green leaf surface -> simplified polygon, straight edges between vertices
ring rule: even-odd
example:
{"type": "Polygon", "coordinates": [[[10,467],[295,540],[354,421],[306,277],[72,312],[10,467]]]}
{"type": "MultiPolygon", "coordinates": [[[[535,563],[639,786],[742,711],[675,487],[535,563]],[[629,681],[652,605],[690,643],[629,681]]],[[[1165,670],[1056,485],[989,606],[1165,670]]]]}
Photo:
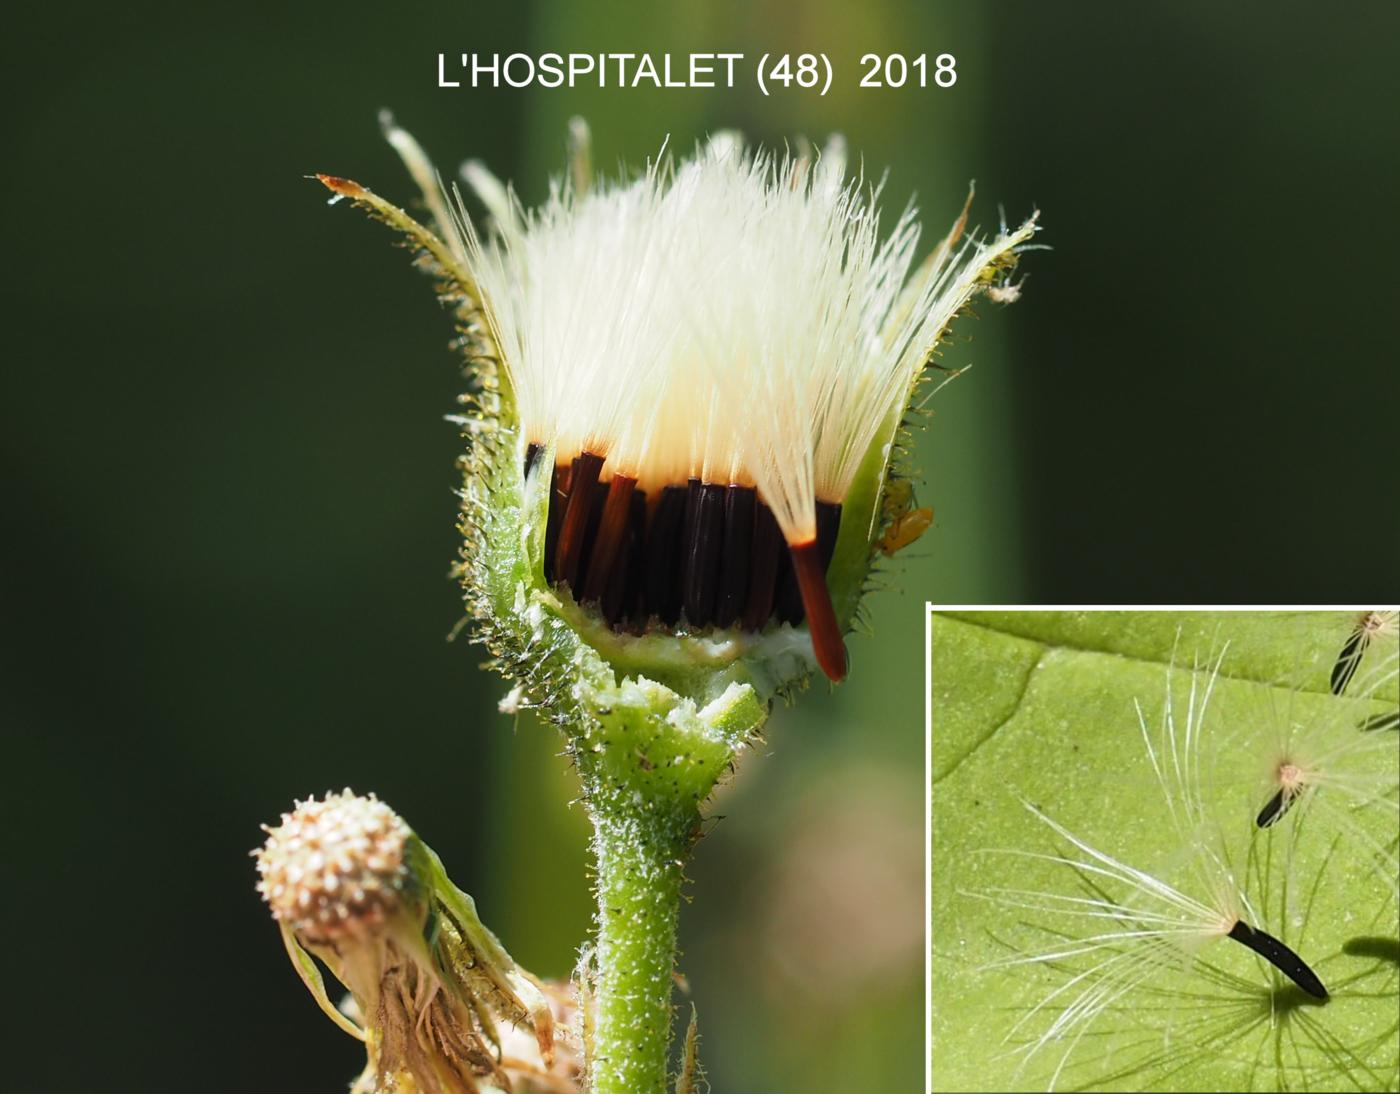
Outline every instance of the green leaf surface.
{"type": "Polygon", "coordinates": [[[1329,675],[1359,616],[1352,612],[1046,612],[935,612],[930,619],[932,763],[932,1074],[934,1091],[1049,1089],[1069,1090],[1396,1090],[1400,1085],[1400,924],[1393,862],[1400,839],[1394,797],[1400,777],[1400,732],[1358,730],[1357,723],[1396,706],[1393,634],[1374,640],[1364,653],[1349,699],[1329,694],[1329,675]],[[1022,804],[1028,801],[1087,843],[1194,896],[1205,833],[1179,836],[1145,750],[1134,701],[1152,730],[1160,725],[1170,677],[1179,726],[1193,677],[1203,687],[1206,664],[1225,651],[1199,739],[1200,794],[1255,912],[1255,923],[1296,950],[1329,988],[1328,1002],[1314,1001],[1263,960],[1228,939],[1215,939],[1190,957],[1175,954],[1102,1009],[1093,1022],[1068,1025],[1028,1058],[1016,1050],[1038,1041],[1104,973],[1073,979],[1102,962],[1105,953],[1064,954],[1117,924],[986,899],[997,887],[1083,898],[1086,879],[1063,862],[1000,853],[1064,854],[1068,845],[1022,804]],[[1267,774],[1277,729],[1292,724],[1329,729],[1343,741],[1363,740],[1344,760],[1368,792],[1359,800],[1323,787],[1268,830],[1254,820],[1268,798],[1267,774]],[[1059,952],[1059,959],[988,968],[992,962],[1059,952]]]}

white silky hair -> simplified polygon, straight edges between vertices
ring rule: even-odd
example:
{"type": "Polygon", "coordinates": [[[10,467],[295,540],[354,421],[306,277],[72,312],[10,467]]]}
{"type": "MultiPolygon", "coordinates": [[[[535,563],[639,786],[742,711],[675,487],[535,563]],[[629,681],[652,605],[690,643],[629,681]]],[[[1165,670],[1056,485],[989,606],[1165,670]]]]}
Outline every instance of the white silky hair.
{"type": "Polygon", "coordinates": [[[490,230],[481,233],[458,202],[450,226],[480,291],[489,327],[517,400],[527,442],[553,446],[561,464],[585,450],[605,459],[602,478],[626,474],[647,491],[696,480],[755,486],[792,544],[814,540],[816,501],[842,502],[875,438],[892,431],[925,365],[954,315],[986,284],[985,269],[1031,237],[1034,221],[985,243],[946,241],[910,279],[919,233],[912,205],[880,236],[879,187],[847,174],[845,144],[835,137],[818,156],[753,152],[733,133],[723,132],[678,164],[659,156],[636,179],[598,183],[581,193],[572,180],[555,181],[544,204],[531,211],[479,164],[467,164],[462,175],[490,215],[490,230]]]}
{"type": "Polygon", "coordinates": [[[1053,916],[1067,928],[1049,948],[1026,952],[989,963],[987,969],[1088,960],[1086,964],[1033,1005],[1009,1030],[1005,1039],[1012,1042],[1039,1014],[1054,1013],[1053,1020],[1014,1049],[1024,1067],[1045,1050],[1061,1049],[1047,1085],[1052,1090],[1084,1037],[1100,1016],[1152,978],[1193,961],[1204,947],[1226,936],[1241,917],[1258,922],[1226,841],[1201,797],[1200,738],[1227,645],[1207,667],[1197,663],[1188,672],[1184,697],[1176,683],[1175,650],[1169,667],[1160,723],[1154,733],[1136,700],[1134,707],[1146,757],[1178,846],[1191,849],[1172,881],[1117,857],[1065,827],[1024,799],[1021,804],[1052,831],[1064,850],[1054,853],[999,848],[985,853],[1064,866],[1066,879],[1077,882],[1073,892],[1000,886],[963,894],[1013,909],[1053,916]]]}
{"type": "Polygon", "coordinates": [[[1259,804],[1278,791],[1289,795],[1286,810],[1269,828],[1271,835],[1281,837],[1290,870],[1299,830],[1309,812],[1316,811],[1345,836],[1340,845],[1354,866],[1374,874],[1390,901],[1400,903],[1400,858],[1394,837],[1400,810],[1400,741],[1393,729],[1368,729],[1369,720],[1395,711],[1394,693],[1400,670],[1400,655],[1393,634],[1371,640],[1343,696],[1318,696],[1293,687],[1269,689],[1225,747],[1249,750],[1261,771],[1256,797],[1259,804]],[[1289,786],[1281,778],[1285,765],[1289,771],[1289,786]]]}
{"type": "Polygon", "coordinates": [[[568,185],[554,184],[549,200],[538,210],[526,212],[512,196],[504,207],[490,186],[477,187],[495,209],[495,234],[485,245],[464,216],[467,255],[486,306],[488,323],[516,394],[527,439],[541,445],[553,443],[563,458],[586,451],[613,458],[613,468],[627,472],[629,452],[613,450],[640,432],[631,419],[637,411],[656,413],[660,406],[651,393],[666,359],[670,331],[660,290],[670,222],[658,214],[664,195],[653,172],[629,186],[577,199],[568,185]]]}
{"type": "MultiPolygon", "coordinates": [[[[1299,691],[1270,686],[1266,707],[1223,705],[1212,695],[1226,650],[1191,670],[1188,687],[1180,686],[1180,671],[1169,669],[1161,720],[1155,735],[1137,703],[1137,719],[1146,757],[1176,845],[1182,849],[1169,875],[1107,852],[1108,843],[1077,834],[1022,798],[1022,804],[1053,833],[1058,847],[1051,853],[1009,848],[982,852],[1019,861],[1034,860],[1063,868],[1063,884],[1045,888],[997,886],[963,894],[1033,915],[1049,943],[1015,946],[1015,954],[983,965],[984,970],[1040,965],[1053,967],[1063,979],[1030,1004],[1005,1035],[1022,1069],[1043,1056],[1048,1064],[1047,1089],[1055,1089],[1104,1015],[1120,1010],[1130,1024],[1153,990],[1176,991],[1174,977],[1223,983],[1225,996],[1250,1007],[1251,1020],[1274,1025],[1279,973],[1256,956],[1261,981],[1227,973],[1206,950],[1240,918],[1284,940],[1307,928],[1306,906],[1293,906],[1300,896],[1310,905],[1322,876],[1305,884],[1296,875],[1293,845],[1307,808],[1326,809],[1335,837],[1313,849],[1324,871],[1338,849],[1350,849],[1386,883],[1388,894],[1368,921],[1377,932],[1394,930],[1395,850],[1358,825],[1360,809],[1395,818],[1400,749],[1393,730],[1363,728],[1379,708],[1393,703],[1398,658],[1392,638],[1388,647],[1373,640],[1344,698],[1316,694],[1304,709],[1299,691]],[[1283,754],[1306,765],[1312,787],[1273,828],[1257,833],[1243,806],[1263,802],[1251,785],[1240,799],[1238,839],[1226,837],[1201,791],[1204,785],[1218,793],[1248,779],[1214,779],[1211,769],[1232,753],[1245,771],[1250,752],[1262,746],[1272,767],[1283,754]],[[1282,836],[1284,844],[1277,861],[1268,845],[1282,836]],[[1251,835],[1243,861],[1231,848],[1245,848],[1245,832],[1251,835]],[[1284,753],[1274,752],[1270,738],[1276,732],[1284,753]],[[1274,691],[1284,692],[1279,707],[1272,707],[1274,691]]],[[[1340,868],[1353,878],[1359,862],[1342,857],[1340,868]]],[[[1163,1029],[1163,1044],[1177,1042],[1170,1024],[1163,1029]]],[[[1297,1048],[1286,1066],[1305,1067],[1297,1048]]],[[[1191,987],[1191,999],[1204,1000],[1199,987],[1191,987]]],[[[1293,1027],[1304,1038],[1314,1027],[1293,1027]]]]}

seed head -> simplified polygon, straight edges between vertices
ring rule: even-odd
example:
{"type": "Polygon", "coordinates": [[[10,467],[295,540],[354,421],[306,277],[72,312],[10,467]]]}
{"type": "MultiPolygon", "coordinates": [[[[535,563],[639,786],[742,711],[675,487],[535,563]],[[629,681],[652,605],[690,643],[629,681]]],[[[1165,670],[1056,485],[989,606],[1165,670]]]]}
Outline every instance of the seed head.
{"type": "Polygon", "coordinates": [[[268,835],[263,847],[255,853],[259,875],[258,889],[276,919],[310,942],[333,943],[345,940],[363,940],[380,932],[386,923],[403,910],[413,883],[406,852],[414,833],[392,809],[372,796],[361,797],[347,791],[301,802],[274,827],[263,826],[268,835]]]}
{"type": "Polygon", "coordinates": [[[892,468],[909,408],[955,319],[985,292],[1004,304],[1020,294],[1010,275],[1037,230],[1035,218],[986,238],[969,229],[967,208],[922,261],[915,210],[881,221],[881,186],[849,168],[843,140],[782,155],[748,147],[735,133],[718,134],[688,156],[661,154],[637,175],[593,180],[586,125],[571,125],[571,173],[552,182],[545,203],[531,210],[479,162],[461,169],[478,216],[449,188],[412,137],[386,118],[385,133],[419,183],[436,232],[360,185],[322,175],[330,190],[406,234],[456,314],[471,385],[465,404],[460,577],[478,636],[529,703],[578,722],[567,681],[616,675],[675,684],[704,708],[719,678],[755,680],[760,703],[796,687],[817,667],[835,682],[848,672],[845,644],[873,563],[918,535],[919,517],[886,538],[892,508],[882,500],[903,469],[892,468]]]}

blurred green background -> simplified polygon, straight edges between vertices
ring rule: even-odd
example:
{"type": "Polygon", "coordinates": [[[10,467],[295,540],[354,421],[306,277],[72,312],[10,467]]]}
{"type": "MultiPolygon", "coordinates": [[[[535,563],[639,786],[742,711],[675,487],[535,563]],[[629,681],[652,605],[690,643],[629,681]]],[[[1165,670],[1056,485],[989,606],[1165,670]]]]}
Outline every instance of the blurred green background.
{"type": "Polygon", "coordinates": [[[5,512],[3,714],[8,817],[9,1008],[20,1014],[6,1080],[23,1090],[339,1091],[357,1068],[357,1046],[320,1016],[294,977],[255,894],[248,851],[292,797],[348,784],[390,800],[436,849],[519,960],[542,974],[565,976],[589,924],[582,815],[553,734],[494,712],[503,685],[478,671],[479,650],[443,640],[460,615],[446,569],[454,551],[455,370],[446,318],[384,230],[325,202],[308,171],[340,172],[406,201],[412,191],[374,120],[389,105],[445,166],[476,155],[536,200],[562,159],[564,119],[586,114],[603,167],[731,125],[770,141],[843,129],[897,206],[916,191],[932,236],[951,222],[973,177],[982,224],[1042,207],[1050,252],[1031,255],[1024,302],[963,326],[947,362],[977,366],[940,396],[919,456],[937,523],[870,601],[875,636],[854,638],[850,684],[777,713],[764,746],[715,806],[724,818],[697,850],[680,958],[702,1018],[703,1051],[716,1091],[913,1090],[923,1081],[922,601],[1394,600],[1398,511],[1380,478],[1394,444],[1394,198],[1395,6],[1232,6],[838,4],[589,5],[554,3],[45,7],[10,14],[4,235],[7,350],[0,386],[5,512]],[[840,70],[831,94],[704,91],[444,91],[433,86],[436,52],[534,50],[827,51],[840,70]],[[955,52],[960,78],[953,90],[857,90],[860,54],[955,52]]]}

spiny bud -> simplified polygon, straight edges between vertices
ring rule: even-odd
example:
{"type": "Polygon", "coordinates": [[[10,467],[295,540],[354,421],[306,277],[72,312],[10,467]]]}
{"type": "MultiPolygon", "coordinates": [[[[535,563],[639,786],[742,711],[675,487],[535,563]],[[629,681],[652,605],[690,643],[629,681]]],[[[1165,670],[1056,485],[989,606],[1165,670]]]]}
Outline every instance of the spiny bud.
{"type": "Polygon", "coordinates": [[[361,797],[347,791],[301,802],[274,827],[264,826],[268,840],[255,854],[260,878],[257,888],[270,907],[275,918],[309,942],[329,944],[349,940],[364,940],[380,932],[387,922],[413,904],[413,882],[408,863],[408,842],[414,838],[411,829],[392,809],[372,796],[361,797]]]}

